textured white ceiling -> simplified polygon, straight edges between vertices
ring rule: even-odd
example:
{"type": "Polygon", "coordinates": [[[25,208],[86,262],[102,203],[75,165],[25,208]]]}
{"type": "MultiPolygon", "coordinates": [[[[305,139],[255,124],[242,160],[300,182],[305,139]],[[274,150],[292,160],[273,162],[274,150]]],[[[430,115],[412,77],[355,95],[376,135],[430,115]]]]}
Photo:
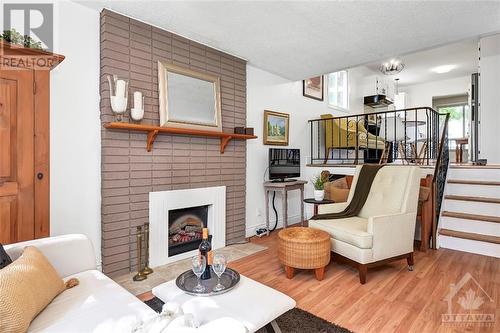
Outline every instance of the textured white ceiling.
{"type": "Polygon", "coordinates": [[[376,60],[409,53],[493,32],[500,32],[500,1],[306,1],[298,2],[276,1],[201,1],[197,2],[143,1],[102,1],[78,1],[87,6],[98,8],[106,7],[248,60],[251,64],[289,79],[298,80],[316,75],[372,62],[376,60]]]}
{"type": "MultiPolygon", "coordinates": [[[[478,40],[472,39],[436,48],[431,49],[410,54],[400,57],[406,66],[400,74],[388,76],[393,79],[398,78],[400,87],[416,84],[458,77],[468,76],[478,71],[478,40]],[[445,65],[451,65],[456,66],[450,72],[438,74],[432,71],[433,68],[445,65]]],[[[378,69],[380,65],[383,61],[376,61],[365,66],[381,75],[378,69]]]]}

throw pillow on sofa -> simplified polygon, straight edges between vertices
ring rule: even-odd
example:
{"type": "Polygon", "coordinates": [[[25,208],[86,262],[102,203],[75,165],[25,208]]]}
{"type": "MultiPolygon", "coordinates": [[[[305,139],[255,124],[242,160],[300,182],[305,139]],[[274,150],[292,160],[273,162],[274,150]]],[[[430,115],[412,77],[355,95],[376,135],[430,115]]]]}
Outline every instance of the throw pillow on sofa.
{"type": "Polygon", "coordinates": [[[346,177],[342,177],[344,178],[337,179],[333,181],[328,182],[324,184],[325,198],[332,200],[337,203],[340,202],[346,202],[348,198],[349,194],[349,188],[346,177]]]}
{"type": "Polygon", "coordinates": [[[32,320],[60,293],[66,289],[63,281],[54,268],[47,259],[36,247],[29,246],[24,249],[23,254],[8,266],[0,270],[0,332],[9,332],[13,333],[22,332],[26,332],[32,320]]]}
{"type": "Polygon", "coordinates": [[[0,244],[0,269],[1,269],[12,263],[12,261],[10,257],[6,252],[4,249],[2,244],[0,244]]]}

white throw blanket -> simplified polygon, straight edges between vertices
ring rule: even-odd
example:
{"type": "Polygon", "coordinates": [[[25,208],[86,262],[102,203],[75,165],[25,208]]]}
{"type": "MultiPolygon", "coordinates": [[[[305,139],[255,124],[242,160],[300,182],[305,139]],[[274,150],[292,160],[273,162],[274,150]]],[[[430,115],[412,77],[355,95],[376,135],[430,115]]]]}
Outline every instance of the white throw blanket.
{"type": "Polygon", "coordinates": [[[184,314],[178,303],[168,302],[163,305],[161,313],[146,320],[141,321],[131,328],[130,332],[133,333],[218,333],[222,332],[241,333],[247,333],[246,327],[243,324],[232,318],[227,317],[218,319],[201,326],[193,314],[184,314]]]}

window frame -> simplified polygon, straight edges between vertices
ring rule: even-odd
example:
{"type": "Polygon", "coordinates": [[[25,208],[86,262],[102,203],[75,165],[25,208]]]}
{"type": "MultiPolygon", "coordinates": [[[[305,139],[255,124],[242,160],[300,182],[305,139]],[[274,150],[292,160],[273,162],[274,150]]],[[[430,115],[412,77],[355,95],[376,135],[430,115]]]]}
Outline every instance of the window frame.
{"type": "MultiPolygon", "coordinates": [[[[461,107],[462,109],[462,137],[466,137],[467,135],[467,129],[468,129],[466,121],[469,121],[466,119],[467,113],[466,107],[470,109],[470,105],[468,103],[464,102],[465,103],[457,103],[445,104],[437,106],[437,110],[440,114],[441,113],[440,109],[446,108],[461,107]]],[[[458,138],[454,138],[448,137],[448,139],[450,142],[450,150],[456,150],[456,146],[454,142],[453,141],[458,138]]]]}
{"type": "MultiPolygon", "coordinates": [[[[328,107],[342,112],[348,113],[349,111],[349,96],[350,92],[349,83],[349,72],[346,68],[346,70],[342,70],[326,74],[326,79],[327,99],[327,103],[328,107]],[[346,93],[345,93],[347,97],[346,100],[346,107],[335,105],[330,103],[330,75],[339,73],[341,72],[345,72],[346,82],[345,87],[346,93]]],[[[338,95],[338,89],[337,87],[336,92],[338,95]]]]}

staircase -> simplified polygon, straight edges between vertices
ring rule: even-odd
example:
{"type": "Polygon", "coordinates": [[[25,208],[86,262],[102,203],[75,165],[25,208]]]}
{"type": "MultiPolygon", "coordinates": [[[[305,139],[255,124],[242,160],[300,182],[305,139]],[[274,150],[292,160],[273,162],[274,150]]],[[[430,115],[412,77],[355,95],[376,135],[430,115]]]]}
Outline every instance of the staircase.
{"type": "Polygon", "coordinates": [[[450,166],[448,173],[439,224],[438,241],[439,247],[496,257],[500,258],[500,166],[483,167],[465,166],[450,166]]]}

